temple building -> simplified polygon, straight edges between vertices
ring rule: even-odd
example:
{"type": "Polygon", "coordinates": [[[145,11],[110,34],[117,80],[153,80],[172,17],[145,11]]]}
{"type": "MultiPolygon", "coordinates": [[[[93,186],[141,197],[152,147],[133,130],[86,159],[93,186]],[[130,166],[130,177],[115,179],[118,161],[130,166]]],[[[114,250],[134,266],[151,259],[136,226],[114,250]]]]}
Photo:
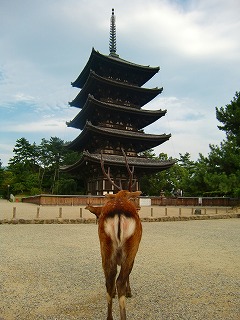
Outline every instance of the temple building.
{"type": "Polygon", "coordinates": [[[81,130],[80,134],[71,142],[66,147],[81,153],[80,159],[75,164],[63,167],[62,171],[69,172],[76,176],[80,177],[86,181],[87,194],[98,195],[117,192],[103,174],[100,163],[102,157],[105,167],[111,167],[111,178],[117,183],[121,181],[123,188],[127,188],[128,174],[122,148],[127,156],[129,166],[134,168],[135,189],[140,190],[139,180],[141,176],[158,172],[169,168],[176,162],[172,159],[163,161],[149,158],[143,155],[144,151],[151,149],[165,142],[170,138],[171,134],[144,134],[144,128],[162,117],[166,114],[166,110],[147,110],[141,108],[162,92],[162,88],[150,88],[141,87],[159,71],[159,67],[153,67],[140,65],[121,59],[116,51],[116,29],[114,9],[112,11],[110,26],[110,32],[109,55],[104,55],[93,49],[86,65],[76,80],[71,85],[80,89],[79,94],[68,104],[80,110],[74,119],[67,123],[68,127],[73,127],[81,130]]]}

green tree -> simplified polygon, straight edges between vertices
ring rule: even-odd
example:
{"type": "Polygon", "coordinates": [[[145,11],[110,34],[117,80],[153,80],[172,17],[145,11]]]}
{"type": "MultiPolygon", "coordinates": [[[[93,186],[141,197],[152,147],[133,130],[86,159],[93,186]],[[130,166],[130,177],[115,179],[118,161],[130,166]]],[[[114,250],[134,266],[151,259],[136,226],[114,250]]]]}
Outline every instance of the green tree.
{"type": "MultiPolygon", "coordinates": [[[[9,164],[7,170],[11,172],[13,176],[12,190],[15,194],[20,193],[29,193],[29,185],[26,184],[32,174],[37,174],[39,166],[37,159],[38,159],[38,148],[35,143],[31,145],[28,140],[24,138],[21,138],[16,141],[16,144],[13,150],[14,156],[9,160],[9,164]]],[[[38,188],[38,182],[35,178],[33,188],[38,188]]]]}
{"type": "MultiPolygon", "coordinates": [[[[171,194],[175,189],[177,190],[179,186],[179,182],[181,174],[181,169],[177,164],[170,168],[170,169],[155,173],[155,174],[143,176],[140,180],[141,190],[145,195],[158,196],[160,195],[161,191],[164,191],[165,195],[171,195],[171,194]]],[[[159,160],[169,160],[168,156],[164,153],[160,153],[158,157],[154,154],[152,150],[146,154],[145,155],[151,158],[155,158],[159,160]]]]}
{"type": "Polygon", "coordinates": [[[16,141],[15,147],[14,147],[13,151],[15,155],[9,160],[9,165],[10,167],[20,163],[25,167],[31,170],[33,167],[37,166],[36,160],[38,157],[38,149],[35,143],[34,144],[30,144],[28,140],[22,137],[16,141]]]}
{"type": "Polygon", "coordinates": [[[196,165],[196,169],[192,179],[192,186],[194,185],[195,189],[192,189],[193,194],[199,193],[199,195],[233,196],[238,198],[240,195],[240,96],[238,91],[229,105],[228,103],[225,107],[216,108],[216,118],[224,125],[219,125],[218,128],[226,132],[226,138],[221,142],[219,146],[210,144],[210,152],[206,158],[201,153],[196,165]]]}
{"type": "Polygon", "coordinates": [[[178,164],[181,169],[181,173],[179,184],[179,188],[181,189],[184,196],[191,196],[194,192],[194,184],[192,183],[193,179],[196,169],[196,162],[192,161],[190,153],[186,152],[185,154],[179,154],[178,164]]]}
{"type": "Polygon", "coordinates": [[[226,195],[237,197],[240,196],[240,149],[237,145],[236,140],[231,138],[231,140],[224,140],[222,143],[221,141],[220,146],[209,145],[211,150],[207,159],[206,160],[206,169],[205,180],[207,184],[206,187],[208,192],[221,196],[226,195]]]}
{"type": "Polygon", "coordinates": [[[41,187],[47,188],[52,194],[54,193],[58,194],[63,192],[60,190],[66,190],[68,187],[63,187],[66,179],[66,186],[71,186],[71,192],[76,191],[76,185],[72,183],[72,184],[69,183],[69,179],[72,181],[68,174],[64,174],[60,172],[60,166],[67,164],[71,164],[77,161],[80,156],[78,152],[74,152],[66,148],[64,141],[56,137],[51,137],[50,140],[42,139],[41,143],[39,147],[40,153],[40,160],[41,166],[39,175],[40,177],[41,187]]]}
{"type": "Polygon", "coordinates": [[[65,146],[64,141],[56,137],[51,137],[50,140],[42,139],[40,145],[32,144],[25,138],[18,139],[14,148],[14,156],[10,159],[8,169],[7,167],[7,172],[12,174],[11,185],[11,189],[14,194],[24,193],[32,195],[38,193],[77,193],[79,188],[82,193],[82,185],[67,174],[65,173],[60,173],[60,166],[64,164],[76,162],[79,158],[79,154],[77,152],[69,151],[65,146]]]}
{"type": "Polygon", "coordinates": [[[232,101],[224,107],[220,107],[220,108],[216,107],[216,116],[219,122],[223,124],[218,126],[219,129],[225,131],[228,139],[229,141],[233,136],[236,141],[237,145],[240,146],[240,92],[236,92],[234,97],[232,101]]]}
{"type": "Polygon", "coordinates": [[[11,171],[6,171],[8,170],[4,169],[3,170],[1,173],[2,177],[1,184],[1,194],[2,194],[4,198],[8,198],[11,192],[12,193],[13,191],[13,186],[15,182],[15,180],[14,176],[11,171]]]}

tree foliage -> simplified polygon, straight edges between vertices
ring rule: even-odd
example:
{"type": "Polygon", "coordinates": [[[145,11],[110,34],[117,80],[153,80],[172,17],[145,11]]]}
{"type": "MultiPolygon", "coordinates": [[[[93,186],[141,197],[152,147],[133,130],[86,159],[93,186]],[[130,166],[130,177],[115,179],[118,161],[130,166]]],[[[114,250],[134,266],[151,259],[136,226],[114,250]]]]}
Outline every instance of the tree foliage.
{"type": "Polygon", "coordinates": [[[223,124],[218,126],[219,129],[225,131],[227,136],[227,139],[230,140],[233,138],[236,142],[237,145],[240,146],[240,92],[236,92],[234,97],[232,101],[224,107],[216,108],[216,116],[219,122],[223,124]]]}
{"type": "Polygon", "coordinates": [[[6,183],[11,186],[11,192],[15,194],[26,194],[30,195],[42,193],[53,193],[57,194],[70,193],[74,194],[83,190],[79,186],[79,182],[74,181],[72,177],[65,173],[60,173],[59,169],[61,165],[74,163],[79,159],[79,155],[77,152],[69,151],[65,146],[64,141],[56,137],[51,137],[50,140],[42,139],[40,145],[32,144],[24,138],[18,139],[13,150],[14,156],[9,160],[9,164],[5,174],[5,185],[2,190],[6,190],[6,183]]]}

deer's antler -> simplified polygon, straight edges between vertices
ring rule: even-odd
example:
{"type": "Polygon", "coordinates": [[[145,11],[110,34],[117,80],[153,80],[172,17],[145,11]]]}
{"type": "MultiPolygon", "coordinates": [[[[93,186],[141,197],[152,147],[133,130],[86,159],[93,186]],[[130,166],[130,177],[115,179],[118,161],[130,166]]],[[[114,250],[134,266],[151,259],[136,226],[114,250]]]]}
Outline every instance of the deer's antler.
{"type": "MultiPolygon", "coordinates": [[[[126,166],[129,176],[129,185],[128,189],[131,193],[132,189],[133,185],[132,185],[134,170],[134,166],[132,166],[132,170],[130,169],[126,154],[123,148],[121,148],[125,161],[126,166]]],[[[136,182],[136,181],[135,179],[134,186],[136,182]]]]}
{"type": "MultiPolygon", "coordinates": [[[[108,167],[108,174],[106,171],[104,167],[104,165],[103,154],[101,150],[101,160],[100,160],[102,171],[104,175],[112,185],[120,191],[121,190],[122,190],[121,186],[119,186],[116,184],[114,182],[111,178],[110,175],[110,167],[108,167]]],[[[120,183],[121,185],[121,181],[120,179],[120,183]]]]}

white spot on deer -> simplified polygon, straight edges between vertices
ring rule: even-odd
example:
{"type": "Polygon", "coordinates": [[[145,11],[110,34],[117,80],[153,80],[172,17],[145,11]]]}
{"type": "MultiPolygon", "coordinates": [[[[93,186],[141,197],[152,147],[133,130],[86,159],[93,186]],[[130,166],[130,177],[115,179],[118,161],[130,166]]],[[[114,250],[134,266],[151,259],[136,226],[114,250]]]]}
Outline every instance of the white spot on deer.
{"type": "Polygon", "coordinates": [[[113,242],[116,247],[120,247],[125,241],[133,235],[136,227],[136,223],[134,219],[127,217],[124,215],[116,215],[112,218],[108,218],[104,223],[104,229],[106,233],[106,234],[110,236],[113,242]]]}
{"type": "Polygon", "coordinates": [[[119,299],[119,304],[122,309],[125,309],[126,307],[126,303],[125,296],[121,296],[119,299]]]}

